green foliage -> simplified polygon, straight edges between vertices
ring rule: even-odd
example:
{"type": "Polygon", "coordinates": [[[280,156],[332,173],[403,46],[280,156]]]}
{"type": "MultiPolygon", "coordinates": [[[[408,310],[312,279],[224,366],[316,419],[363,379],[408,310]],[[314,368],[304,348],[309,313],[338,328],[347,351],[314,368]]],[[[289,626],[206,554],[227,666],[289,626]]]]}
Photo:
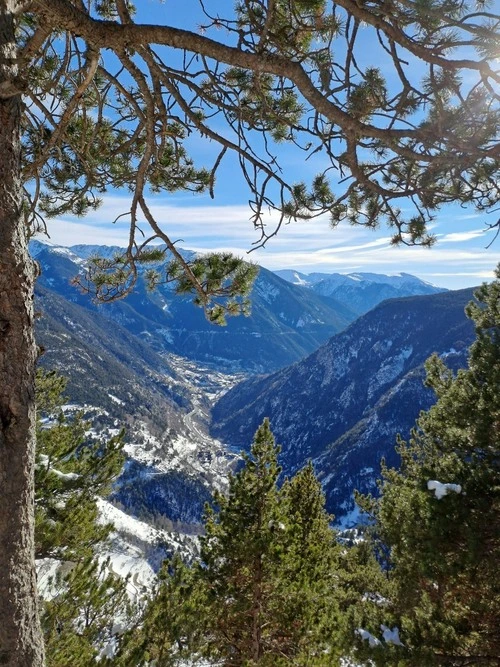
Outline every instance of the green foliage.
{"type": "MultiPolygon", "coordinates": [[[[153,596],[146,614],[140,651],[150,659],[161,659],[161,665],[179,664],[175,660],[205,658],[227,666],[273,665],[326,666],[336,664],[352,638],[351,625],[342,621],[341,604],[350,605],[341,589],[348,581],[347,571],[342,562],[347,549],[339,545],[324,506],[324,497],[310,463],[279,488],[278,481],[281,472],[277,459],[279,451],[266,419],[257,431],[249,454],[244,454],[244,466],[230,478],[228,494],[215,493],[214,506],[206,506],[205,534],[201,539],[201,562],[188,567],[177,561],[166,564],[158,590],[153,596]]],[[[359,590],[350,597],[359,599],[359,590]]]]}
{"type": "Polygon", "coordinates": [[[129,191],[131,203],[118,217],[126,216],[131,226],[126,258],[131,272],[115,276],[129,279],[118,292],[96,291],[97,298],[122,297],[136,278],[135,261],[149,242],[157,240],[171,247],[176,244],[153,216],[145,198],[151,194],[183,190],[214,195],[217,173],[222,160],[232,153],[248,186],[251,218],[264,244],[286,221],[328,213],[334,226],[343,221],[374,227],[384,222],[391,228],[393,242],[430,245],[436,240],[428,229],[438,207],[455,201],[483,210],[495,210],[499,198],[498,159],[498,12],[482,3],[453,0],[394,1],[382,11],[376,2],[336,3],[325,0],[238,0],[214,11],[200,2],[203,25],[186,25],[182,34],[173,29],[168,8],[157,13],[159,24],[147,31],[135,22],[135,7],[128,1],[107,0],[78,5],[78,11],[61,3],[48,9],[44,3],[28,4],[16,17],[21,79],[11,84],[25,96],[22,133],[26,220],[32,228],[45,229],[44,217],[68,213],[83,215],[98,208],[105,193],[116,187],[129,191]],[[299,194],[281,166],[279,144],[287,141],[307,159],[320,153],[329,196],[316,196],[313,182],[299,194]],[[219,146],[209,167],[193,163],[186,144],[195,135],[219,146]],[[268,232],[264,214],[270,209],[276,213],[277,225],[268,232]],[[180,62],[171,52],[185,52],[186,58],[180,62]],[[374,56],[366,61],[367,43],[374,56]]]}
{"type": "Polygon", "coordinates": [[[472,664],[497,665],[500,648],[498,629],[500,618],[500,587],[498,581],[498,565],[500,554],[500,462],[498,448],[500,412],[500,268],[496,280],[476,291],[476,301],[468,306],[467,313],[475,322],[477,339],[471,347],[468,368],[454,375],[436,355],[427,361],[427,383],[436,393],[438,401],[428,412],[422,413],[408,443],[400,441],[401,471],[384,469],[381,499],[373,505],[382,540],[390,547],[391,575],[393,588],[392,613],[397,618],[406,652],[402,665],[459,665],[472,664]],[[447,489],[441,499],[428,485],[429,480],[458,486],[447,489]]]}
{"type": "Polygon", "coordinates": [[[146,665],[154,662],[160,667],[173,667],[177,665],[185,665],[187,660],[193,660],[204,643],[207,619],[206,610],[206,591],[202,584],[197,566],[188,567],[177,555],[164,563],[158,577],[157,587],[152,593],[139,625],[125,637],[124,647],[117,664],[124,667],[146,665]]]}
{"type": "Polygon", "coordinates": [[[143,274],[147,289],[152,291],[160,285],[172,283],[176,294],[189,295],[193,297],[193,303],[203,309],[208,320],[213,323],[222,326],[226,324],[226,316],[250,315],[250,302],[249,295],[258,273],[258,266],[228,253],[208,253],[187,261],[179,252],[167,262],[167,250],[163,248],[145,248],[132,259],[127,255],[118,255],[112,258],[94,257],[90,258],[85,278],[77,277],[74,282],[86,291],[94,290],[99,301],[112,301],[125,295],[134,285],[137,277],[138,267],[145,266],[143,274]]]}
{"type": "MultiPolygon", "coordinates": [[[[209,253],[198,257],[188,264],[189,271],[195,277],[196,281],[191,280],[189,275],[179,261],[175,259],[169,263],[166,269],[166,282],[176,280],[176,293],[181,294],[193,294],[195,305],[203,307],[207,317],[210,322],[220,325],[226,325],[226,316],[234,316],[239,314],[250,315],[250,301],[248,297],[258,273],[258,266],[245,261],[228,253],[209,253]]],[[[149,286],[153,288],[161,278],[156,281],[150,281],[149,286]]]]}
{"type": "Polygon", "coordinates": [[[343,650],[342,655],[352,657],[354,664],[376,664],[382,666],[390,664],[396,650],[386,646],[374,653],[366,642],[357,641],[360,629],[368,630],[376,637],[380,637],[380,625],[394,626],[390,605],[392,585],[380,563],[383,562],[383,554],[377,553],[376,544],[371,536],[369,528],[352,530],[352,536],[343,535],[344,546],[339,571],[339,598],[341,634],[343,650]]]}
{"type": "Polygon", "coordinates": [[[109,645],[117,649],[121,642],[118,626],[131,624],[133,610],[126,591],[126,581],[112,574],[107,561],[100,562],[97,556],[98,548],[103,546],[113,526],[101,524],[98,520],[97,496],[108,494],[111,484],[123,467],[122,434],[107,441],[89,439],[86,433],[89,426],[78,413],[73,419],[66,418],[62,409],[65,380],[55,373],[39,370],[37,374],[37,462],[35,478],[36,494],[35,514],[36,518],[35,545],[37,559],[49,558],[59,562],[54,577],[46,582],[41,617],[45,640],[48,667],[85,667],[101,656],[101,664],[106,665],[105,653],[109,645]]]}
{"type": "Polygon", "coordinates": [[[313,467],[310,462],[290,480],[286,480],[280,492],[280,502],[286,510],[286,519],[284,539],[284,551],[281,559],[277,589],[280,598],[276,612],[276,618],[282,628],[287,628],[289,635],[289,664],[304,665],[330,665],[340,657],[342,627],[340,618],[341,574],[342,550],[336,539],[336,533],[330,527],[331,517],[325,512],[325,498],[320,484],[315,476],[313,467]]]}
{"type": "Polygon", "coordinates": [[[261,2],[245,2],[236,4],[236,13],[239,23],[243,27],[250,26],[255,33],[261,36],[261,47],[292,57],[304,57],[311,49],[313,41],[324,42],[339,32],[339,19],[329,10],[328,3],[324,0],[277,0],[273,5],[272,12],[266,13],[261,2]]]}
{"type": "Polygon", "coordinates": [[[101,563],[95,558],[89,557],[77,561],[66,574],[58,573],[52,583],[54,596],[44,602],[41,621],[44,634],[48,667],[87,667],[96,662],[98,657],[100,665],[119,665],[113,654],[120,647],[126,627],[131,624],[134,611],[126,590],[126,581],[109,571],[109,563],[105,561],[101,563]]]}
{"type": "Polygon", "coordinates": [[[283,508],[278,501],[277,481],[280,471],[277,461],[278,449],[267,421],[257,431],[250,454],[245,456],[245,467],[230,479],[229,495],[216,494],[214,498],[217,510],[207,506],[205,522],[206,534],[202,541],[201,556],[205,568],[203,577],[209,589],[209,608],[213,623],[213,638],[210,643],[211,652],[230,664],[231,655],[235,653],[248,662],[261,660],[264,654],[278,656],[281,643],[273,617],[278,609],[274,586],[275,575],[283,548],[283,508]]]}
{"type": "Polygon", "coordinates": [[[38,558],[49,557],[67,560],[76,560],[90,555],[95,545],[103,541],[110,531],[110,526],[97,524],[98,513],[95,496],[106,495],[110,490],[111,482],[119,473],[123,465],[122,442],[123,432],[105,443],[101,440],[89,440],[85,433],[89,426],[80,415],[69,421],[61,409],[65,380],[55,373],[39,370],[37,374],[37,404],[39,417],[37,423],[37,461],[35,477],[36,497],[35,517],[36,521],[36,554],[38,558]]]}

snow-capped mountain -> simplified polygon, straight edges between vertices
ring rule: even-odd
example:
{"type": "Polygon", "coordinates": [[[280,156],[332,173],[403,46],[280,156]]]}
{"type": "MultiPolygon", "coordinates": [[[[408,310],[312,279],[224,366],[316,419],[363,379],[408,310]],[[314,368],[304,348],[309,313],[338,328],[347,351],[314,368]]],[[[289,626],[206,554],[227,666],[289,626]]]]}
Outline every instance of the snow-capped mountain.
{"type": "Polygon", "coordinates": [[[353,311],[347,306],[288,283],[265,269],[261,269],[252,294],[252,312],[250,317],[229,318],[227,326],[218,327],[208,323],[201,309],[194,307],[189,298],[175,295],[169,285],[160,287],[152,293],[146,290],[144,282],[140,280],[135,291],[124,300],[101,307],[94,306],[89,297],[81,294],[68,283],[83,269],[89,255],[113,256],[121,249],[102,246],[75,246],[67,248],[34,241],[32,251],[41,266],[42,272],[38,284],[56,292],[68,300],[100,314],[136,335],[158,352],[169,352],[203,362],[216,363],[218,368],[256,372],[268,372],[289,364],[309,354],[332,335],[344,328],[356,317],[353,311]]]}
{"type": "Polygon", "coordinates": [[[432,404],[434,397],[423,385],[423,362],[434,352],[447,356],[447,362],[457,366],[465,365],[467,347],[473,340],[473,326],[464,314],[464,307],[472,296],[472,289],[426,296],[410,297],[384,302],[331,339],[309,357],[269,376],[252,378],[240,383],[221,397],[213,409],[212,435],[241,447],[247,446],[263,417],[269,417],[276,437],[282,446],[282,461],[285,472],[292,472],[312,458],[325,488],[329,510],[340,516],[352,509],[351,495],[354,489],[374,491],[382,456],[391,465],[398,464],[394,448],[397,433],[407,436],[419,412],[432,404]]]}
{"type": "Polygon", "coordinates": [[[275,273],[285,280],[292,283],[292,284],[299,285],[306,287],[310,287],[319,282],[328,278],[332,274],[324,273],[319,273],[317,272],[308,274],[302,273],[293,269],[284,269],[280,270],[276,270],[275,273]]]}
{"type": "Polygon", "coordinates": [[[283,462],[286,474],[301,466],[309,458],[313,458],[325,486],[330,509],[343,516],[351,510],[351,489],[372,489],[382,455],[395,464],[394,445],[396,432],[407,434],[419,410],[430,405],[434,398],[424,389],[422,363],[435,349],[457,365],[463,365],[473,331],[462,311],[472,291],[455,292],[386,301],[341,332],[308,357],[265,378],[256,377],[241,382],[245,374],[228,373],[228,369],[269,370],[283,365],[285,359],[299,359],[323,336],[340,312],[325,305],[327,297],[315,297],[309,288],[296,287],[263,270],[254,290],[254,313],[251,320],[237,318],[214,334],[195,307],[166,290],[150,296],[142,289],[120,303],[98,307],[68,284],[86,260],[85,251],[41,244],[35,249],[43,272],[37,287],[37,307],[42,315],[37,321],[38,341],[46,350],[40,361],[69,377],[67,399],[95,417],[96,428],[112,433],[126,425],[128,462],[114,492],[114,502],[131,515],[196,533],[203,506],[238,461],[237,451],[248,446],[263,417],[268,415],[279,440],[284,445],[283,462]],[[211,432],[209,411],[215,402],[211,432]]]}
{"type": "Polygon", "coordinates": [[[304,274],[293,270],[280,270],[275,273],[293,284],[308,287],[315,293],[332,298],[341,303],[347,305],[359,315],[364,314],[386,299],[437,293],[445,291],[410,274],[404,273],[389,275],[370,273],[333,274],[319,273],[304,274]]]}

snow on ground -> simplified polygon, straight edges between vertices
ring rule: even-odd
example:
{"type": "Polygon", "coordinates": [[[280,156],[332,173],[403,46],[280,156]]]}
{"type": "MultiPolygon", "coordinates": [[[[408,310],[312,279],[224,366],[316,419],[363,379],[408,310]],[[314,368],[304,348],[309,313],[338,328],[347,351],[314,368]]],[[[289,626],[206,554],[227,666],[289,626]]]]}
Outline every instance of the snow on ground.
{"type": "Polygon", "coordinates": [[[101,551],[99,555],[102,560],[110,557],[110,570],[116,574],[123,577],[130,576],[128,591],[132,597],[140,596],[143,592],[152,588],[156,578],[155,571],[158,559],[157,554],[162,545],[172,552],[178,552],[185,557],[189,557],[192,553],[196,541],[193,537],[156,528],[147,523],[127,514],[105,499],[98,499],[98,504],[101,523],[113,523],[114,527],[109,542],[101,551]]]}
{"type": "Polygon", "coordinates": [[[57,574],[64,575],[73,567],[73,563],[62,563],[58,560],[53,558],[36,559],[37,584],[38,592],[44,600],[52,600],[60,591],[55,579],[57,574]]]}
{"type": "Polygon", "coordinates": [[[335,527],[340,530],[344,530],[352,528],[356,526],[360,523],[362,523],[362,513],[358,505],[355,503],[353,508],[345,514],[341,516],[339,520],[335,522],[335,527]]]}
{"type": "Polygon", "coordinates": [[[125,405],[125,402],[114,395],[110,393],[108,393],[108,397],[111,398],[112,401],[120,405],[125,405]]]}
{"type": "Polygon", "coordinates": [[[163,474],[170,471],[177,471],[205,479],[221,480],[222,486],[227,478],[229,470],[237,455],[228,451],[227,447],[220,441],[209,436],[198,419],[198,415],[195,410],[184,416],[184,432],[174,434],[163,442],[153,436],[149,431],[146,424],[142,423],[136,432],[136,436],[133,441],[125,445],[124,451],[129,458],[150,467],[150,474],[163,474]]]}
{"type": "Polygon", "coordinates": [[[189,361],[176,355],[169,355],[169,362],[189,386],[189,396],[192,409],[182,417],[183,425],[162,437],[155,437],[150,431],[146,423],[136,422],[130,441],[125,447],[125,453],[132,459],[151,468],[151,474],[160,474],[172,471],[176,471],[210,480],[220,480],[223,487],[229,470],[237,457],[238,453],[232,452],[226,444],[208,435],[209,411],[214,401],[242,379],[243,374],[225,374],[205,365],[189,361]]]}

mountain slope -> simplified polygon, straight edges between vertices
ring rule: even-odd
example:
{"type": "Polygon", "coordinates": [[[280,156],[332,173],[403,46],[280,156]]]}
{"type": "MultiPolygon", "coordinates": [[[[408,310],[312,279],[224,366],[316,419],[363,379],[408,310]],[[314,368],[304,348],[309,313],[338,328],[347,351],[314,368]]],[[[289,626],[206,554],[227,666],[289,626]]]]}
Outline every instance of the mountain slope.
{"type": "Polygon", "coordinates": [[[301,467],[310,457],[316,461],[317,469],[324,481],[330,511],[345,513],[354,484],[354,472],[359,480],[363,477],[362,470],[366,468],[367,485],[371,486],[378,473],[380,456],[385,456],[395,463],[394,446],[397,432],[407,435],[420,409],[427,407],[434,400],[421,383],[423,375],[422,365],[431,353],[449,354],[457,365],[464,365],[466,349],[473,337],[473,327],[464,314],[464,307],[472,295],[472,289],[434,295],[391,300],[381,304],[335,336],[309,357],[269,376],[245,380],[220,398],[212,412],[212,435],[242,447],[251,440],[251,435],[265,416],[269,417],[277,439],[283,446],[282,459],[287,473],[301,467]]]}
{"type": "Polygon", "coordinates": [[[392,298],[430,294],[446,291],[422,280],[410,274],[404,273],[393,275],[376,274],[372,273],[333,274],[315,273],[307,275],[291,270],[281,270],[276,272],[279,276],[293,284],[309,287],[313,291],[318,294],[335,299],[339,303],[346,305],[358,315],[364,314],[383,301],[392,298]]]}
{"type": "Polygon", "coordinates": [[[39,361],[46,369],[57,370],[68,379],[66,394],[70,403],[66,410],[82,409],[92,421],[91,433],[96,437],[116,434],[117,430],[124,427],[128,462],[115,490],[115,498],[134,515],[152,518],[161,515],[173,522],[188,524],[200,521],[203,503],[208,500],[214,487],[223,483],[235,457],[223,444],[205,435],[210,396],[223,391],[234,379],[173,355],[157,353],[145,342],[116,323],[75,303],[70,302],[39,284],[36,290],[36,304],[39,315],[36,326],[37,343],[45,350],[39,361]]]}
{"type": "MultiPolygon", "coordinates": [[[[254,372],[265,372],[282,367],[304,357],[353,320],[356,316],[349,307],[286,282],[262,267],[252,294],[252,313],[250,317],[230,318],[226,327],[218,327],[208,323],[201,310],[193,306],[190,299],[175,295],[170,286],[161,286],[152,293],[147,291],[142,280],[137,284],[137,289],[124,300],[98,308],[102,316],[119,324],[132,333],[148,339],[148,343],[159,352],[170,352],[203,362],[214,362],[221,368],[254,372]]],[[[39,284],[57,292],[65,298],[93,311],[98,309],[87,296],[81,294],[68,283],[81,269],[89,255],[97,253],[104,255],[114,254],[118,249],[95,246],[76,246],[65,248],[36,243],[31,246],[42,269],[39,284]]]]}

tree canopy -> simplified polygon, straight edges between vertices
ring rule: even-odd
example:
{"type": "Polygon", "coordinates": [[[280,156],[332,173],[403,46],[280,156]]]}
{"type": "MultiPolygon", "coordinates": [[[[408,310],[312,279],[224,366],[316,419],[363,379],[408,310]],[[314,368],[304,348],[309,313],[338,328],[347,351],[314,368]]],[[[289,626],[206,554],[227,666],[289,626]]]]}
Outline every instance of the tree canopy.
{"type": "Polygon", "coordinates": [[[500,17],[482,4],[451,0],[352,3],[347,0],[244,0],[231,4],[198,3],[203,23],[188,30],[174,27],[174,9],[165,5],[162,24],[136,23],[134,5],[126,0],[91,2],[36,0],[19,16],[19,76],[3,88],[3,96],[22,91],[25,99],[23,146],[27,219],[36,228],[45,224],[41,216],[86,213],[99,205],[102,194],[111,187],[131,190],[130,210],[121,212],[131,222],[128,252],[113,266],[98,267],[95,291],[104,301],[124,294],[136,278],[135,263],[150,240],[161,239],[174,255],[174,262],[160,278],[173,279],[181,272],[201,302],[206,303],[209,278],[197,275],[177,251],[174,241],[153,216],[147,194],[182,189],[215,194],[217,169],[228,153],[235,152],[249,187],[251,216],[263,243],[286,221],[328,213],[334,226],[343,220],[372,227],[388,222],[395,242],[432,244],[428,225],[441,205],[451,202],[469,203],[486,212],[495,207],[499,198],[498,159],[499,88],[498,33],[500,17]],[[311,182],[291,182],[280,166],[280,143],[291,143],[307,157],[320,156],[322,166],[311,182]],[[185,149],[186,138],[195,133],[219,146],[219,154],[212,165],[195,165],[185,149]],[[263,216],[268,209],[278,212],[277,227],[265,227],[263,216]]]}
{"type": "Polygon", "coordinates": [[[477,339],[471,346],[468,367],[454,374],[438,356],[432,356],[427,363],[427,384],[436,391],[437,403],[420,416],[409,442],[400,442],[401,471],[385,469],[381,497],[374,505],[378,532],[390,550],[390,577],[394,588],[387,611],[401,629],[401,640],[405,647],[392,662],[387,656],[380,656],[382,664],[423,665],[497,665],[500,652],[498,629],[500,617],[500,591],[497,574],[500,551],[500,464],[498,442],[500,419],[500,269],[497,269],[497,280],[476,290],[476,301],[469,304],[466,312],[475,322],[477,339]]]}
{"type": "Polygon", "coordinates": [[[389,223],[395,243],[433,243],[428,226],[439,207],[450,202],[473,205],[480,211],[494,210],[499,198],[498,158],[499,84],[498,38],[499,16],[485,5],[454,0],[336,0],[241,0],[233,4],[198,2],[203,25],[175,28],[171,6],[164,4],[156,24],[141,18],[145,3],[135,6],[127,0],[0,0],[0,461],[0,478],[6,501],[0,509],[0,626],[0,661],[8,665],[43,664],[43,651],[36,619],[36,585],[33,566],[34,388],[33,287],[36,270],[27,253],[28,233],[44,230],[50,216],[91,212],[110,188],[123,188],[130,192],[130,205],[121,214],[129,219],[129,241],[125,252],[107,262],[94,262],[86,286],[103,302],[122,297],[132,289],[138,275],[138,263],[161,260],[157,249],[147,250],[149,243],[162,241],[171,254],[169,263],[146,274],[151,285],[174,279],[217,322],[246,308],[246,297],[256,270],[228,256],[211,256],[193,263],[181,254],[176,244],[152,213],[149,194],[180,189],[215,194],[217,169],[230,152],[235,155],[249,188],[251,216],[264,244],[284,222],[328,213],[334,226],[343,220],[372,227],[389,223]],[[322,163],[311,183],[293,183],[281,169],[279,143],[288,142],[304,155],[322,163]],[[200,166],[191,160],[185,143],[192,134],[220,147],[212,165],[200,166]],[[274,228],[265,227],[264,211],[275,211],[279,220],[274,228]]]}
{"type": "Polygon", "coordinates": [[[35,476],[35,548],[41,575],[45,566],[53,576],[44,575],[41,587],[41,618],[48,667],[87,666],[118,650],[123,633],[118,629],[132,626],[134,605],[127,594],[127,581],[113,573],[103,551],[113,526],[99,522],[98,498],[108,494],[124,463],[122,434],[107,440],[90,438],[86,433],[90,425],[78,413],[70,419],[62,410],[65,379],[53,372],[38,371],[37,376],[37,464],[35,476]]]}
{"type": "Polygon", "coordinates": [[[324,496],[310,463],[279,488],[278,480],[281,470],[278,464],[279,447],[275,442],[267,419],[257,431],[249,453],[244,455],[244,466],[235,474],[230,476],[227,494],[216,492],[213,506],[207,506],[204,523],[206,533],[201,539],[200,561],[188,566],[175,559],[164,566],[157,589],[152,595],[131,654],[138,665],[153,659],[164,665],[176,665],[187,659],[204,658],[215,664],[236,667],[247,665],[306,665],[317,666],[337,664],[345,624],[340,621],[339,600],[347,587],[342,567],[342,550],[329,523],[331,518],[324,509],[324,496]]]}

